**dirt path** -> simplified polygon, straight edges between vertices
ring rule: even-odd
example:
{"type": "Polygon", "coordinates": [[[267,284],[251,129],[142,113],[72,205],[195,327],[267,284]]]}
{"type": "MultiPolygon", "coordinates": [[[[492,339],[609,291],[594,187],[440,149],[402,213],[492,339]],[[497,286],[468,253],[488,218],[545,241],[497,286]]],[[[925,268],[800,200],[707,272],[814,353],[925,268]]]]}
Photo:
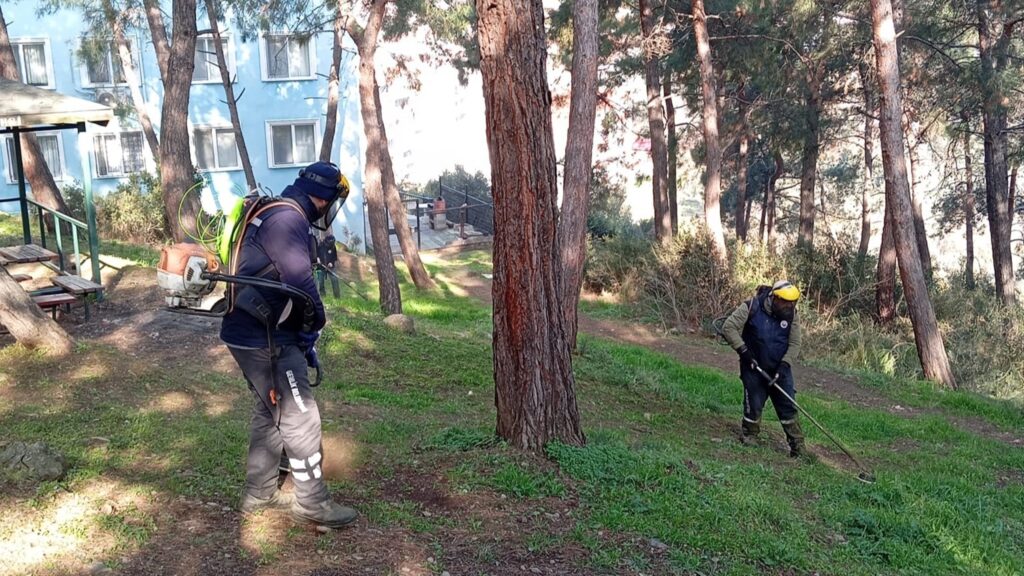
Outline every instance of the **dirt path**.
{"type": "MultiPolygon", "coordinates": [[[[981,418],[950,415],[936,409],[902,406],[879,390],[865,386],[852,377],[812,367],[797,365],[793,369],[799,389],[840,399],[856,407],[883,410],[897,416],[909,418],[932,414],[940,414],[950,423],[969,432],[1015,446],[1024,447],[1024,436],[1008,432],[981,418]]],[[[683,334],[675,335],[666,333],[653,326],[634,322],[600,319],[581,314],[579,318],[579,328],[582,333],[614,341],[642,346],[669,356],[685,364],[713,367],[729,373],[738,373],[737,357],[730,348],[703,337],[683,334]]],[[[473,297],[492,304],[491,280],[479,274],[463,273],[450,279],[473,297]]]]}

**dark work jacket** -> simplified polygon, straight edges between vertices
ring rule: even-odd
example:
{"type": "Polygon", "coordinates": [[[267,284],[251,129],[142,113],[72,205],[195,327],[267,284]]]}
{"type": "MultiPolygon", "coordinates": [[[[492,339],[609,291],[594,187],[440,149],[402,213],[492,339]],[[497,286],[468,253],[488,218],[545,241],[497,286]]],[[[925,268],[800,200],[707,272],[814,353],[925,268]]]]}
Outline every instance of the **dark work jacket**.
{"type": "Polygon", "coordinates": [[[324,238],[324,240],[318,244],[318,256],[321,263],[322,264],[331,268],[337,263],[337,256],[336,239],[333,235],[329,235],[324,238]]]}
{"type": "Polygon", "coordinates": [[[769,296],[770,292],[765,290],[750,301],[750,314],[742,333],[742,339],[756,361],[769,373],[774,373],[778,370],[780,362],[788,350],[792,323],[784,320],[777,319],[765,310],[765,301],[769,296]]]}
{"type": "MultiPolygon", "coordinates": [[[[315,239],[311,232],[311,223],[316,217],[315,207],[307,195],[288,185],[281,196],[299,204],[302,212],[283,202],[260,215],[262,222],[258,227],[250,223],[242,239],[237,276],[256,276],[270,268],[262,277],[281,282],[303,291],[311,297],[315,309],[313,330],[320,330],[325,324],[324,309],[313,278],[312,263],[315,256],[315,239]]],[[[272,332],[275,345],[299,344],[298,334],[302,325],[305,302],[293,299],[292,308],[285,320],[279,321],[290,298],[279,291],[257,288],[271,309],[271,318],[277,323],[272,332]]],[[[223,318],[220,336],[225,343],[239,347],[268,348],[266,329],[260,320],[236,307],[223,318]]],[[[236,290],[241,290],[243,286],[237,285],[236,290]]]]}

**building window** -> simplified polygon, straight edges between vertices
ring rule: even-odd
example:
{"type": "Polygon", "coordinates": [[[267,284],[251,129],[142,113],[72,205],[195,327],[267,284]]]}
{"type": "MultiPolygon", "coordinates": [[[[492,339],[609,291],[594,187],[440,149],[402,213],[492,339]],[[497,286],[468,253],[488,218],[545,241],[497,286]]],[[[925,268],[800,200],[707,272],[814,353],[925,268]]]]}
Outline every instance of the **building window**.
{"type": "Polygon", "coordinates": [[[123,131],[125,132],[96,134],[93,138],[93,150],[95,161],[95,170],[97,178],[126,176],[145,170],[146,166],[144,138],[141,131],[123,131]]]}
{"type": "MultiPolygon", "coordinates": [[[[84,39],[79,48],[79,54],[81,61],[81,75],[83,87],[90,88],[95,87],[123,85],[127,83],[116,44],[110,40],[90,39],[84,39]]],[[[129,39],[129,49],[136,72],[141,74],[139,66],[137,44],[134,39],[129,39]]]]}
{"type": "Polygon", "coordinates": [[[28,85],[47,88],[54,88],[54,83],[48,41],[44,39],[13,39],[11,43],[14,55],[15,63],[21,82],[28,85]]]}
{"type": "Polygon", "coordinates": [[[268,147],[271,151],[270,158],[270,168],[297,166],[314,162],[317,158],[317,137],[319,133],[318,122],[314,120],[302,120],[298,121],[272,122],[268,123],[268,147]]]}
{"type": "MultiPolygon", "coordinates": [[[[59,133],[43,133],[37,132],[35,135],[45,162],[55,180],[63,180],[66,174],[64,160],[62,141],[59,133]]],[[[6,166],[5,175],[8,183],[17,183],[17,169],[13,135],[4,135],[4,151],[6,166]]],[[[21,135],[24,141],[25,135],[21,135]]]]}
{"type": "Polygon", "coordinates": [[[268,34],[261,38],[261,47],[263,55],[261,64],[264,80],[280,80],[313,79],[315,70],[313,51],[313,40],[309,37],[300,37],[292,35],[276,35],[268,34]]]}
{"type": "Polygon", "coordinates": [[[195,147],[196,165],[198,169],[207,171],[236,169],[240,167],[240,161],[233,129],[229,127],[200,127],[193,130],[193,138],[195,147]]]}
{"type": "MultiPolygon", "coordinates": [[[[195,66],[193,76],[192,83],[205,83],[220,82],[221,78],[215,49],[216,45],[213,36],[200,36],[196,42],[195,66]]],[[[231,45],[227,37],[221,36],[221,44],[229,70],[229,76],[233,73],[234,69],[231,45]]]]}

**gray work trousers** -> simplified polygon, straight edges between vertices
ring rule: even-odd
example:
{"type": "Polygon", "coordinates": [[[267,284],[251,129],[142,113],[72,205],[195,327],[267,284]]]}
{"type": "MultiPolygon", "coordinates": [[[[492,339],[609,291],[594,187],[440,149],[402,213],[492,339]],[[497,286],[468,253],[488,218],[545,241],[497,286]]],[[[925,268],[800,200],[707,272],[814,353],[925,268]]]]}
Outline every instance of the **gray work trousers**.
{"type": "Polygon", "coordinates": [[[297,346],[285,345],[277,348],[276,375],[271,370],[270,349],[245,349],[228,347],[243,373],[250,389],[256,396],[250,426],[250,438],[246,474],[246,493],[261,498],[270,498],[277,488],[278,468],[282,460],[282,449],[286,453],[294,482],[296,498],[302,505],[316,505],[330,498],[322,473],[321,420],[317,405],[310,386],[304,352],[297,346]],[[271,401],[270,390],[276,390],[276,406],[271,401]]]}

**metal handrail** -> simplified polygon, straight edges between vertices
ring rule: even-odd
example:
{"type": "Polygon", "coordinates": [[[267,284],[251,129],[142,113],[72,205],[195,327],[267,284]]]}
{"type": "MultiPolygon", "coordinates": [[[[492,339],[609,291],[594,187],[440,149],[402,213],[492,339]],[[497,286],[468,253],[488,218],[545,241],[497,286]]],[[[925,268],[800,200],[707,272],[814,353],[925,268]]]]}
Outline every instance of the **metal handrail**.
{"type": "Polygon", "coordinates": [[[72,241],[75,258],[76,272],[81,276],[82,264],[79,236],[79,227],[88,234],[88,225],[82,221],[52,209],[32,199],[25,199],[26,203],[33,206],[37,209],[41,247],[47,250],[47,233],[45,223],[45,214],[50,214],[54,219],[54,238],[59,261],[58,272],[66,272],[64,241],[61,226],[62,221],[67,223],[72,235],[72,241]]]}

